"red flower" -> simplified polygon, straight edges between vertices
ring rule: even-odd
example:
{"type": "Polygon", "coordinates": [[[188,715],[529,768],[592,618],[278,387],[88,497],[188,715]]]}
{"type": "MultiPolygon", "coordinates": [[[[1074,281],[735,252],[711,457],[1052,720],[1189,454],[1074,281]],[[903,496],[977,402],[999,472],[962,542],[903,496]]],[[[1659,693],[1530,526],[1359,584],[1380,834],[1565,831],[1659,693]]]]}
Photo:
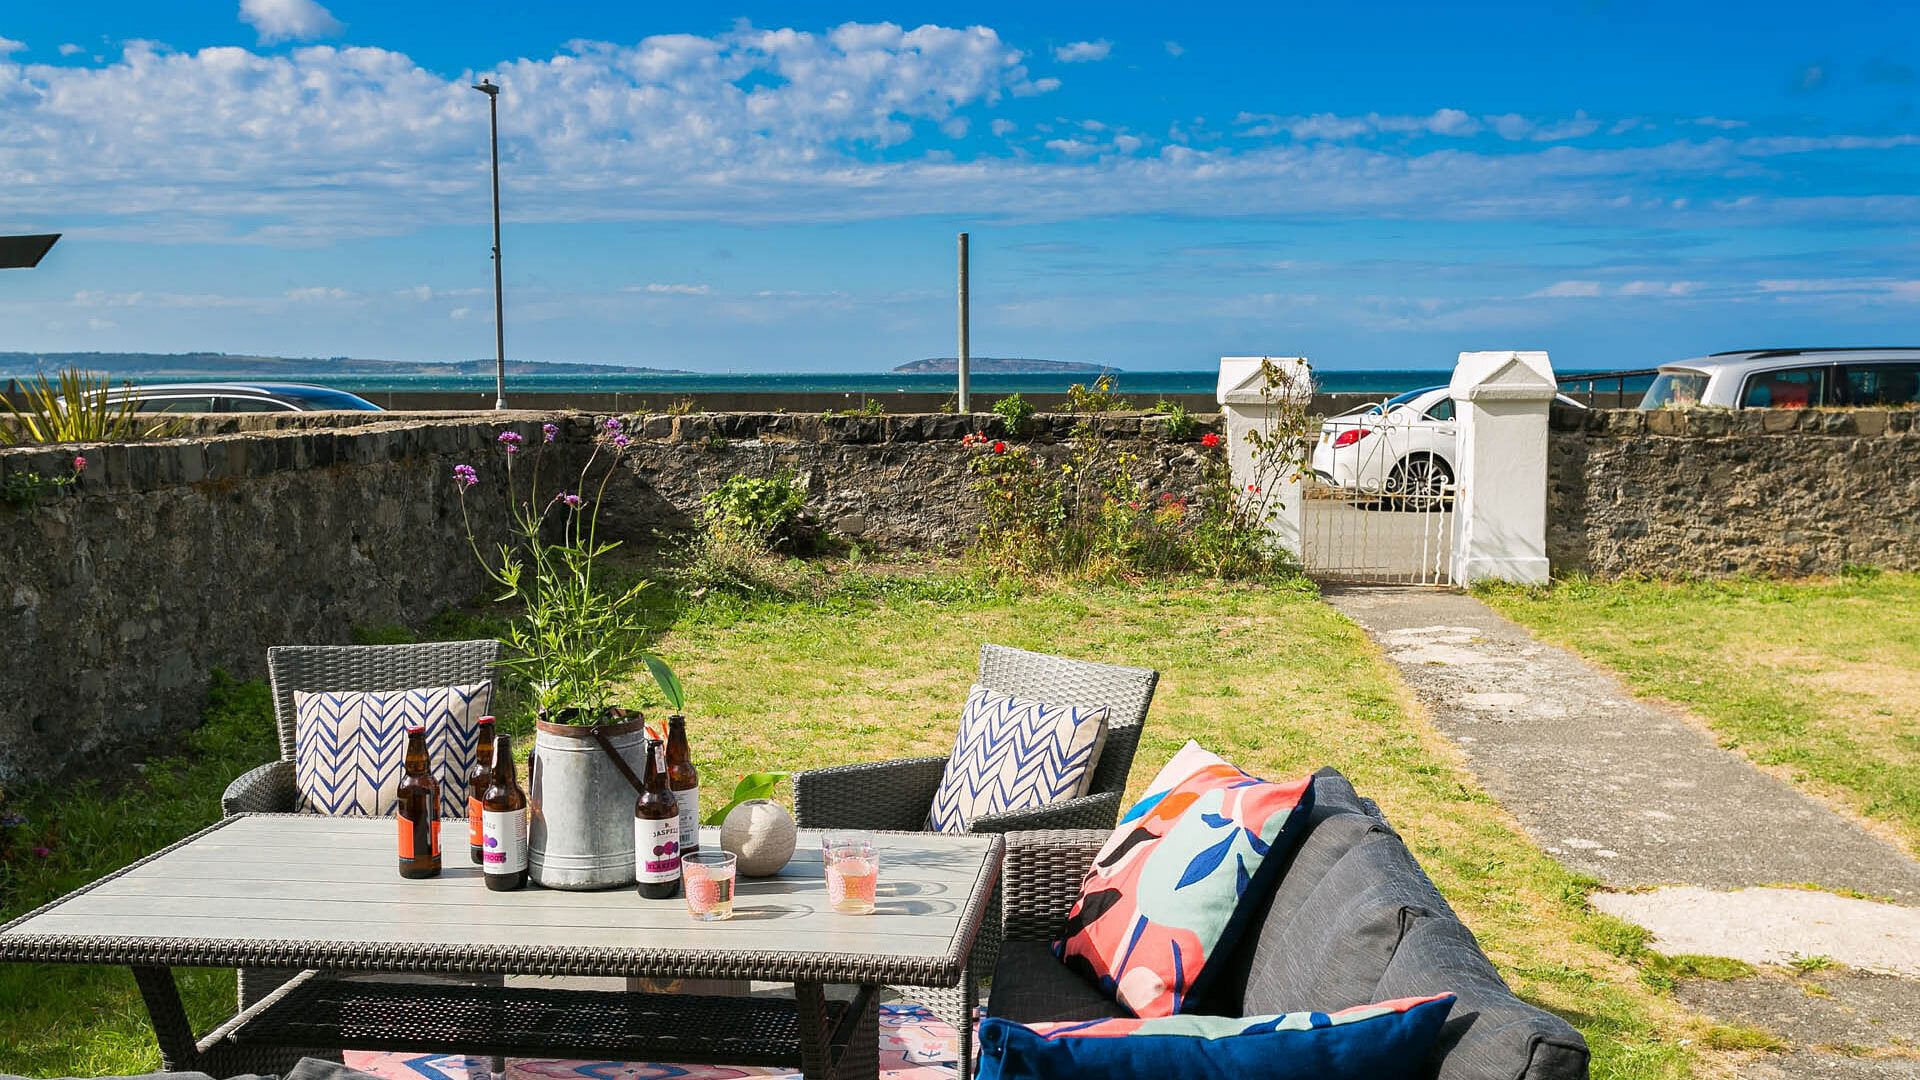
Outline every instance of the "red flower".
{"type": "Polygon", "coordinates": [[[962,443],[964,447],[972,447],[976,442],[976,437],[972,434],[963,435],[962,443]]]}
{"type": "Polygon", "coordinates": [[[1221,439],[1217,433],[1209,432],[1202,436],[1201,443],[1204,447],[1212,448],[1217,447],[1220,443],[1221,439]]]}
{"type": "Polygon", "coordinates": [[[1003,441],[996,440],[993,444],[992,449],[993,453],[998,454],[1003,454],[1007,452],[1007,444],[1003,441]]]}
{"type": "Polygon", "coordinates": [[[1260,490],[1259,486],[1254,484],[1249,484],[1246,489],[1252,493],[1258,494],[1260,490]]]}

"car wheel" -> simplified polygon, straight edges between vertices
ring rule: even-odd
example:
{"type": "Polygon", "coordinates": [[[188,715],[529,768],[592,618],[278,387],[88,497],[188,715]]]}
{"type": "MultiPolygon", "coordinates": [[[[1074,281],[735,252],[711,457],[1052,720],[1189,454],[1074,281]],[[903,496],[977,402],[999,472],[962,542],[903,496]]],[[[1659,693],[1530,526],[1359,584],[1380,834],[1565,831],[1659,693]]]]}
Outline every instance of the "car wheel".
{"type": "Polygon", "coordinates": [[[1448,463],[1434,455],[1423,453],[1410,455],[1395,466],[1387,480],[1388,502],[1401,509],[1424,512],[1435,510],[1450,502],[1454,478],[1448,463]]]}

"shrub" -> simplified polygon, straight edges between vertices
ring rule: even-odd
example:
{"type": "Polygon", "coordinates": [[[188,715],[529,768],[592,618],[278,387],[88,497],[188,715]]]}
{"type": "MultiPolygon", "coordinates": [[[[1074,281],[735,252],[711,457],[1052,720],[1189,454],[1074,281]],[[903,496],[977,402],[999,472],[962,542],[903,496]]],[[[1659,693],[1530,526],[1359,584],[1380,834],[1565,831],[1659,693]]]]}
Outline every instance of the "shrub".
{"type": "Polygon", "coordinates": [[[875,397],[865,397],[858,407],[851,407],[839,410],[828,410],[823,414],[827,417],[855,418],[860,417],[878,417],[885,414],[884,402],[880,399],[875,397]]]}
{"type": "Polygon", "coordinates": [[[1101,374],[1091,388],[1077,383],[1069,386],[1064,411],[1071,413],[1098,413],[1131,410],[1133,406],[1131,402],[1119,396],[1116,390],[1116,380],[1112,374],[1101,374]]]}
{"type": "Polygon", "coordinates": [[[136,411],[137,403],[130,395],[112,404],[106,400],[110,384],[105,376],[96,377],[79,369],[65,369],[53,379],[43,373],[27,383],[18,402],[0,394],[0,407],[7,415],[7,422],[0,425],[0,446],[10,442],[46,444],[71,442],[120,441],[162,437],[174,427],[169,421],[156,422],[136,411]]]}
{"type": "Polygon", "coordinates": [[[762,551],[770,550],[777,544],[791,539],[804,502],[804,494],[791,471],[765,477],[734,475],[703,497],[703,522],[709,535],[716,541],[762,551]]]}
{"type": "Polygon", "coordinates": [[[1021,435],[1026,433],[1030,422],[1035,413],[1035,407],[1020,394],[1016,392],[996,401],[992,407],[992,411],[999,416],[1010,434],[1021,435]]]}
{"type": "Polygon", "coordinates": [[[1164,432],[1168,440],[1174,442],[1185,442],[1191,440],[1198,427],[1198,420],[1182,404],[1161,399],[1155,406],[1155,410],[1166,417],[1163,427],[1164,432]]]}

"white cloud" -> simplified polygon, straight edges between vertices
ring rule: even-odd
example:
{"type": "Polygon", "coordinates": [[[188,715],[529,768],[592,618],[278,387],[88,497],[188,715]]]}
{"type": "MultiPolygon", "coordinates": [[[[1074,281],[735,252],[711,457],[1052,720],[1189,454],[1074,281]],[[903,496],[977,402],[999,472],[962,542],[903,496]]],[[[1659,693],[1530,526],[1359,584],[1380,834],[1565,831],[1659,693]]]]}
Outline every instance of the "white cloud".
{"type": "Polygon", "coordinates": [[[1018,125],[1013,121],[1005,119],[995,119],[990,126],[991,132],[996,136],[1004,137],[1017,129],[1018,125]]]}
{"type": "Polygon", "coordinates": [[[1125,154],[1131,154],[1140,149],[1144,141],[1139,137],[1128,134],[1115,135],[1113,142],[1115,149],[1125,154]]]}
{"type": "Polygon", "coordinates": [[[325,7],[312,0],[240,0],[238,17],[256,30],[260,44],[270,44],[285,41],[304,41],[337,35],[344,27],[325,7]]]}
{"type": "Polygon", "coordinates": [[[1723,130],[1733,130],[1749,127],[1748,121],[1722,118],[1715,116],[1702,116],[1685,121],[1693,125],[1723,130]]]}
{"type": "Polygon", "coordinates": [[[649,283],[638,286],[622,286],[620,292],[660,295],[703,296],[711,293],[711,286],[704,283],[697,284],[679,283],[649,283]]]}
{"type": "Polygon", "coordinates": [[[1236,116],[1235,122],[1245,137],[1264,138],[1284,134],[1297,141],[1341,142],[1381,134],[1428,134],[1465,138],[1481,131],[1481,122],[1465,112],[1454,108],[1441,108],[1428,115],[1387,115],[1372,113],[1362,115],[1316,114],[1305,116],[1288,116],[1243,112],[1236,116]]]}
{"type": "Polygon", "coordinates": [[[27,46],[24,42],[0,36],[0,58],[4,58],[16,52],[25,50],[27,46]]]}
{"type": "Polygon", "coordinates": [[[1063,63],[1097,62],[1108,58],[1112,48],[1111,42],[1104,39],[1074,42],[1056,48],[1053,52],[1055,59],[1063,63]]]}
{"type": "Polygon", "coordinates": [[[1564,280],[1530,294],[1529,298],[1592,298],[1601,296],[1603,291],[1600,283],[1592,281],[1572,280],[1564,280]]]}
{"type": "Polygon", "coordinates": [[[59,54],[64,57],[68,57],[86,52],[83,46],[73,43],[63,43],[58,48],[59,54]]]}
{"type": "Polygon", "coordinates": [[[1098,146],[1091,142],[1078,139],[1053,139],[1043,143],[1046,148],[1068,157],[1080,157],[1090,155],[1097,152],[1098,146]]]}
{"type": "Polygon", "coordinates": [[[1177,58],[1183,56],[1187,51],[1185,47],[1176,41],[1169,40],[1163,43],[1164,48],[1168,55],[1177,58]]]}

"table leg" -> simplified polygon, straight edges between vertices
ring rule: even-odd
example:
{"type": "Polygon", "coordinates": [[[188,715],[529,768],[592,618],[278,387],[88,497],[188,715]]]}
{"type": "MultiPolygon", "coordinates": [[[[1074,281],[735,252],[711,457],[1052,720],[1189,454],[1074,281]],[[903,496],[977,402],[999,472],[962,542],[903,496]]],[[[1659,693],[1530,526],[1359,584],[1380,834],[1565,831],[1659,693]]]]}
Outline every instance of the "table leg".
{"type": "Polygon", "coordinates": [[[132,971],[149,1014],[160,1053],[162,1071],[200,1071],[200,1055],[191,1023],[186,1014],[170,968],[161,967],[133,966],[132,971]]]}
{"type": "Polygon", "coordinates": [[[878,1017],[879,1011],[877,985],[864,985],[855,1000],[861,1011],[853,1020],[851,1032],[833,1073],[834,1080],[877,1080],[879,1073],[878,1040],[879,1036],[878,1017]]]}
{"type": "Polygon", "coordinates": [[[795,993],[803,1075],[809,1080],[830,1080],[831,1056],[831,1036],[823,984],[802,981],[795,984],[795,993]]]}

